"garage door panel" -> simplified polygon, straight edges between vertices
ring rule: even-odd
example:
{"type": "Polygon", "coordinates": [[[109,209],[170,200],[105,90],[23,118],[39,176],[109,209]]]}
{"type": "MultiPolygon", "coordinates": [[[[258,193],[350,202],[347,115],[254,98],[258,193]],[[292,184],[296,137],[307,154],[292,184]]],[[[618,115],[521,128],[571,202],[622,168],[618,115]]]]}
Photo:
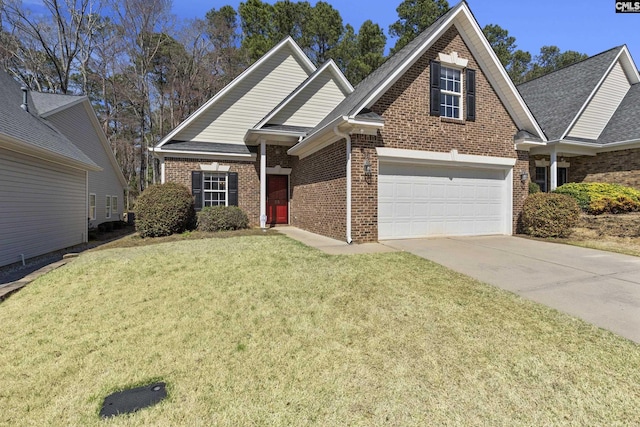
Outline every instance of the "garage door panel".
{"type": "Polygon", "coordinates": [[[505,228],[506,204],[508,200],[506,179],[508,171],[497,169],[452,168],[416,165],[386,164],[381,162],[379,180],[379,239],[431,236],[438,235],[464,235],[503,234],[505,228]]]}

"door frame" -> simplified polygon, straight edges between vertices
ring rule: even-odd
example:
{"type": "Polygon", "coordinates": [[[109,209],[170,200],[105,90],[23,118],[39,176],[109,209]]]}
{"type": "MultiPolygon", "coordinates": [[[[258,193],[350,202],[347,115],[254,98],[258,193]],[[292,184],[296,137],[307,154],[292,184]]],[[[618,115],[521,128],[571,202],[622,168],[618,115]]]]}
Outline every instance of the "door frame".
{"type": "MultiPolygon", "coordinates": [[[[290,177],[292,169],[290,168],[283,168],[279,166],[274,167],[267,167],[266,169],[265,180],[270,175],[278,175],[287,177],[287,225],[291,224],[291,181],[290,177]]],[[[266,181],[265,184],[266,187],[266,181]]]]}

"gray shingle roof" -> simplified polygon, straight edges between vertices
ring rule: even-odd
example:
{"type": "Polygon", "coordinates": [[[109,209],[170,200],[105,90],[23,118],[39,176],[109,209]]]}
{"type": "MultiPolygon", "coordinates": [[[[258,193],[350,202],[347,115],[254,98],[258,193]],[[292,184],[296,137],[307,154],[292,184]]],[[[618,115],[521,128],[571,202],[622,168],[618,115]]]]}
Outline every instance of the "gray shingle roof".
{"type": "Polygon", "coordinates": [[[22,94],[21,85],[5,72],[0,70],[0,133],[40,149],[44,149],[55,155],[64,157],[77,162],[83,163],[89,166],[96,167],[98,166],[78,148],[46,121],[35,115],[32,98],[28,100],[32,105],[29,113],[21,108],[22,100],[22,94]]]}
{"type": "Polygon", "coordinates": [[[168,150],[190,151],[199,152],[214,153],[237,154],[250,154],[251,152],[249,148],[245,145],[236,144],[216,143],[192,141],[184,141],[172,140],[164,145],[161,149],[168,150]]]}
{"type": "Polygon", "coordinates": [[[555,140],[560,139],[589,97],[623,47],[620,46],[601,53],[582,61],[517,86],[520,93],[549,140],[555,140]]]}
{"type": "Polygon", "coordinates": [[[326,126],[337,118],[343,116],[355,116],[360,111],[355,111],[387,78],[397,68],[422,47],[423,43],[431,37],[438,30],[441,23],[447,19],[459,9],[465,2],[460,2],[437,20],[428,28],[416,37],[402,49],[389,58],[382,65],[363,80],[355,89],[353,93],[348,96],[327,116],[309,133],[312,134],[326,126]]]}
{"type": "Polygon", "coordinates": [[[31,97],[38,114],[42,116],[61,107],[63,107],[77,102],[85,98],[81,96],[46,93],[31,92],[31,97]]]}
{"type": "Polygon", "coordinates": [[[275,125],[267,124],[262,127],[263,130],[271,130],[288,132],[299,133],[306,133],[313,128],[301,126],[287,125],[275,125]]]}
{"type": "Polygon", "coordinates": [[[599,143],[605,144],[615,142],[621,142],[635,140],[640,140],[640,82],[631,86],[625,97],[603,131],[598,140],[599,143]]]}

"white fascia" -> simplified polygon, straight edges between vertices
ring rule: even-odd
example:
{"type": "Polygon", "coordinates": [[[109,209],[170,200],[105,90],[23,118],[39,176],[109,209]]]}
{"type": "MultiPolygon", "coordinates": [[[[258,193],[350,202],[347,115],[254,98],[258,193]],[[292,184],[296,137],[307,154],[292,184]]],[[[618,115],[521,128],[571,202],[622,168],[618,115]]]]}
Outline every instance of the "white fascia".
{"type": "Polygon", "coordinates": [[[455,149],[448,152],[438,152],[414,150],[401,149],[381,147],[376,147],[376,151],[379,161],[394,163],[432,164],[435,165],[497,169],[510,169],[514,167],[517,159],[513,158],[460,154],[455,149]]]}
{"type": "Polygon", "coordinates": [[[377,134],[377,131],[384,128],[384,123],[364,120],[360,120],[346,116],[339,116],[324,127],[303,140],[287,151],[288,155],[294,155],[303,158],[308,156],[333,143],[338,139],[334,129],[338,128],[341,133],[373,135],[377,134]]]}

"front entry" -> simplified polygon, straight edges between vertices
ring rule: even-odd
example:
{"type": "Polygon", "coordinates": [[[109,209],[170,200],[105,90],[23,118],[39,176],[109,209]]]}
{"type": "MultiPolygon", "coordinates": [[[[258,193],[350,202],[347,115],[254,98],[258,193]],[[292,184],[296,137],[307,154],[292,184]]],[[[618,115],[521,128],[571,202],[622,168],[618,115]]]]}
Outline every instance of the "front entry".
{"type": "Polygon", "coordinates": [[[282,224],[288,224],[288,176],[284,175],[267,175],[267,223],[271,225],[282,224]]]}

